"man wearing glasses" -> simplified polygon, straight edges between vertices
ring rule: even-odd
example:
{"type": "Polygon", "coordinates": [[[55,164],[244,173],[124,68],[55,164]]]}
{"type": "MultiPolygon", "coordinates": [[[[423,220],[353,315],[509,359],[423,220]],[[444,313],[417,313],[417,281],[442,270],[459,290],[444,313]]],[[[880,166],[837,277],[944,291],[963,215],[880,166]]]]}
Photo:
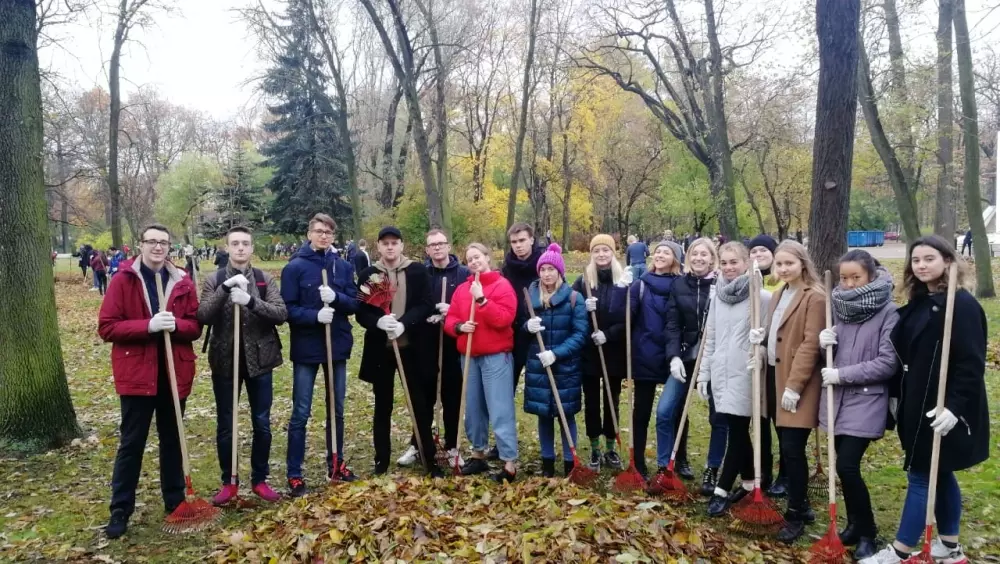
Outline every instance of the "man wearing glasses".
{"type": "Polygon", "coordinates": [[[135,506],[135,495],[150,425],[155,412],[160,456],[160,486],[166,514],[171,514],[185,498],[180,443],[167,367],[164,332],[171,332],[173,360],[182,413],[195,376],[195,354],[191,343],[201,336],[201,327],[197,319],[198,302],[196,288],[186,273],[169,262],[170,235],[166,227],[153,223],[142,230],[140,257],[122,263],[118,274],[112,280],[99,313],[98,333],[104,341],[112,343],[111,362],[116,392],[120,397],[121,416],[120,439],[112,477],[111,517],[106,530],[107,537],[113,539],[124,535],[135,506]],[[161,287],[167,303],[160,304],[157,285],[161,287]]]}
{"type": "Polygon", "coordinates": [[[395,341],[399,349],[414,411],[414,416],[423,451],[420,456],[429,474],[434,477],[443,475],[434,458],[435,450],[431,428],[435,389],[426,387],[426,382],[434,380],[426,372],[436,369],[436,350],[431,354],[428,335],[433,332],[426,319],[435,313],[430,277],[425,266],[406,257],[401,233],[395,226],[381,228],[378,237],[379,260],[358,275],[358,287],[365,286],[375,276],[388,279],[396,289],[389,314],[372,305],[361,303],[358,310],[357,320],[366,330],[359,378],[372,384],[375,398],[373,433],[376,476],[388,472],[391,453],[390,428],[394,395],[394,379],[397,365],[391,341],[395,341]],[[428,393],[432,396],[428,403],[428,393]]]}
{"type": "Polygon", "coordinates": [[[305,456],[306,428],[311,409],[315,379],[321,364],[328,384],[332,376],[337,433],[335,439],[330,436],[329,405],[331,391],[326,385],[327,441],[327,475],[330,480],[353,481],[357,478],[344,463],[344,404],[346,389],[346,362],[351,354],[353,339],[348,315],[356,313],[358,306],[353,267],[335,253],[332,247],[336,233],[336,223],[329,215],[319,213],[311,218],[308,229],[308,243],[296,252],[281,274],[281,296],[286,306],[291,335],[290,356],[293,363],[293,385],[292,412],[288,428],[287,469],[288,486],[292,497],[299,497],[307,492],[302,467],[305,456]],[[330,325],[334,366],[334,375],[327,374],[325,325],[330,325]],[[333,459],[332,440],[337,440],[338,459],[333,459]],[[327,271],[329,286],[323,286],[322,271],[327,271]]]}
{"type": "MultiPolygon", "coordinates": [[[[428,335],[428,349],[436,354],[438,350],[442,350],[441,391],[444,429],[437,430],[444,436],[443,447],[448,450],[449,461],[459,457],[459,465],[465,465],[456,449],[462,381],[460,358],[454,338],[444,334],[443,344],[439,342],[441,333],[438,329],[446,314],[456,287],[470,277],[470,272],[451,251],[451,246],[445,233],[439,229],[432,229],[427,233],[425,251],[427,255],[424,265],[429,271],[431,279],[431,296],[436,303],[441,300],[443,284],[446,292],[444,301],[436,304],[436,312],[425,320],[430,325],[428,335]]],[[[426,392],[425,399],[429,404],[428,408],[433,414],[436,401],[438,370],[424,371],[429,380],[420,384],[426,392]]],[[[411,466],[418,458],[415,438],[411,437],[410,447],[397,462],[400,466],[411,466]]]]}

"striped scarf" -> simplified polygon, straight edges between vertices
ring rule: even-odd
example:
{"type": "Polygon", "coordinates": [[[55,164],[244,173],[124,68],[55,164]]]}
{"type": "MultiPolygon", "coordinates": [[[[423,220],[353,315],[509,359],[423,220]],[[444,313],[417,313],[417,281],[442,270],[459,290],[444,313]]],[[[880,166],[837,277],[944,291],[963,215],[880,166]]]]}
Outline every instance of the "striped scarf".
{"type": "Polygon", "coordinates": [[[849,324],[860,324],[870,319],[884,307],[891,300],[894,284],[891,276],[886,270],[879,268],[876,279],[865,285],[852,289],[844,289],[838,286],[832,291],[832,304],[839,320],[849,324]]]}

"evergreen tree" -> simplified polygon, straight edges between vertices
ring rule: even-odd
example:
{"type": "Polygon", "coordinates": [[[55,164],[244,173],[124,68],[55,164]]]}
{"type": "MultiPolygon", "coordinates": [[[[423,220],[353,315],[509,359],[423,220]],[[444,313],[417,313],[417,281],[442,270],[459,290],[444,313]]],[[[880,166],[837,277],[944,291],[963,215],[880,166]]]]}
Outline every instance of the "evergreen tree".
{"type": "Polygon", "coordinates": [[[350,224],[351,210],[349,205],[347,170],[343,159],[344,147],[336,126],[337,110],[326,90],[328,78],[321,71],[323,64],[319,57],[310,32],[307,8],[301,0],[289,0],[279,33],[288,38],[286,51],[276,56],[263,81],[262,91],[276,103],[267,107],[273,119],[264,125],[264,130],[276,138],[261,149],[261,153],[267,158],[263,164],[273,168],[274,173],[267,186],[275,198],[268,214],[275,231],[282,233],[305,233],[311,215],[320,212],[329,214],[346,227],[350,224]]]}
{"type": "Polygon", "coordinates": [[[204,235],[209,238],[220,238],[233,226],[244,226],[256,231],[265,226],[265,221],[268,205],[265,189],[265,182],[260,181],[257,169],[257,165],[248,153],[247,148],[241,144],[230,159],[222,184],[215,190],[212,199],[216,214],[204,224],[204,235]]]}

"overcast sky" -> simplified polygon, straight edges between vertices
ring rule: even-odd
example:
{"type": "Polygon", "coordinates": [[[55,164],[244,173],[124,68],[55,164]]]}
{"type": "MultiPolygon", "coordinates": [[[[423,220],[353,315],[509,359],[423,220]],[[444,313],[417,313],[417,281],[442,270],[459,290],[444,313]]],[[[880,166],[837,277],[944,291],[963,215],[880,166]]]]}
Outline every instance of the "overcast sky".
{"type": "MultiPolygon", "coordinates": [[[[146,31],[137,30],[134,37],[140,42],[130,43],[122,59],[123,91],[128,92],[145,85],[154,86],[171,102],[204,111],[219,120],[231,117],[254,97],[254,86],[243,84],[262,69],[244,25],[231,10],[248,5],[252,0],[169,0],[176,8],[174,14],[156,14],[156,26],[146,31]]],[[[41,52],[41,64],[58,72],[67,82],[81,88],[107,84],[105,64],[110,54],[114,20],[92,15],[73,25],[65,25],[51,31],[61,38],[60,47],[49,47],[41,52]]],[[[1000,39],[1000,10],[988,11],[989,6],[1000,4],[1000,0],[967,0],[975,48],[984,34],[1000,39]]],[[[909,29],[904,28],[904,34],[926,49],[933,49],[937,1],[923,0],[924,16],[909,29]]],[[[274,6],[274,0],[266,0],[265,5],[274,6]]],[[[787,43],[777,49],[796,47],[787,43]]]]}

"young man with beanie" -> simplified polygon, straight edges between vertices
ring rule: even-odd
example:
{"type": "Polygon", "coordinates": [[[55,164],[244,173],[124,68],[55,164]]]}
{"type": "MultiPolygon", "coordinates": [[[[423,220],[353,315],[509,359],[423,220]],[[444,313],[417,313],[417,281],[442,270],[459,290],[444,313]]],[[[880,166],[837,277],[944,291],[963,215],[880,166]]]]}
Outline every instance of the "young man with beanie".
{"type": "Polygon", "coordinates": [[[216,432],[217,451],[221,470],[222,489],[212,498],[215,505],[225,505],[238,495],[239,482],[232,483],[232,452],[233,382],[234,372],[238,373],[238,385],[246,388],[251,412],[252,434],[251,459],[252,492],[265,501],[276,502],[281,498],[267,483],[272,436],[270,425],[270,414],[273,398],[272,371],[282,364],[281,345],[276,327],[287,321],[287,312],[276,281],[270,276],[250,264],[254,249],[252,235],[247,227],[236,226],[226,234],[226,243],[230,258],[227,266],[204,280],[198,310],[198,320],[211,328],[209,359],[217,411],[216,432]],[[240,307],[239,365],[233,367],[234,313],[240,307]]]}
{"type": "Polygon", "coordinates": [[[353,266],[335,253],[332,247],[337,227],[336,222],[327,214],[315,214],[308,223],[307,243],[295,253],[281,275],[281,296],[286,304],[291,335],[290,355],[293,363],[292,413],[288,424],[287,476],[290,495],[297,498],[307,492],[302,467],[305,456],[306,428],[310,416],[315,380],[319,367],[323,367],[326,396],[325,406],[327,455],[326,467],[329,480],[352,481],[357,478],[344,463],[344,404],[346,392],[346,362],[350,358],[353,345],[352,329],[348,316],[358,311],[353,266]],[[334,404],[337,432],[335,437],[331,437],[330,406],[331,398],[334,404]],[[332,348],[334,374],[328,374],[327,346],[332,348]],[[336,440],[338,458],[333,457],[333,440],[336,440]],[[326,270],[328,285],[323,285],[322,273],[326,270]],[[325,326],[330,326],[330,342],[326,337],[325,326]],[[333,379],[333,391],[327,385],[333,379]]]}
{"type": "Polygon", "coordinates": [[[167,365],[164,332],[171,332],[173,364],[182,414],[195,377],[195,353],[191,344],[201,336],[201,328],[196,315],[198,306],[196,289],[185,272],[169,262],[170,235],[166,227],[153,223],[142,230],[140,257],[120,264],[119,275],[113,278],[100,309],[97,331],[104,341],[112,343],[111,361],[115,388],[120,400],[121,416],[120,437],[111,483],[110,520],[105,531],[108,538],[114,539],[124,535],[135,506],[135,494],[142,467],[142,461],[151,422],[155,412],[160,456],[159,482],[166,515],[172,513],[185,497],[180,441],[167,365]],[[161,303],[159,296],[162,291],[166,303],[161,303]]]}
{"type": "MultiPolygon", "coordinates": [[[[436,303],[436,312],[427,319],[428,344],[429,351],[442,351],[441,380],[440,386],[444,429],[437,430],[445,438],[441,445],[448,451],[449,460],[462,459],[455,448],[458,432],[460,403],[462,387],[462,368],[455,338],[447,334],[443,335],[439,328],[447,314],[456,288],[470,277],[469,269],[460,263],[457,257],[450,253],[451,246],[445,233],[439,229],[432,229],[426,234],[425,251],[427,255],[424,265],[429,271],[431,283],[431,296],[436,303]],[[441,302],[442,286],[445,290],[445,299],[441,302]]],[[[425,400],[430,402],[432,414],[436,401],[438,370],[424,371],[430,380],[422,384],[425,390],[435,391],[425,394],[425,400]]],[[[415,436],[411,436],[411,445],[397,462],[401,466],[411,466],[419,457],[415,436]]]]}
{"type": "Polygon", "coordinates": [[[427,318],[436,313],[432,296],[430,276],[426,267],[404,256],[403,234],[396,227],[388,226],[379,231],[377,246],[381,258],[358,275],[358,287],[363,293],[373,276],[387,278],[395,289],[389,314],[370,304],[360,303],[356,319],[366,330],[359,378],[373,385],[375,400],[373,431],[375,458],[374,472],[377,476],[388,472],[391,453],[390,432],[394,390],[394,380],[397,364],[392,342],[398,345],[417,428],[413,431],[419,436],[423,452],[419,455],[431,477],[443,475],[435,460],[435,446],[431,429],[434,401],[427,401],[427,394],[436,394],[436,389],[427,387],[426,383],[434,380],[425,373],[436,368],[429,346],[427,318]]]}

